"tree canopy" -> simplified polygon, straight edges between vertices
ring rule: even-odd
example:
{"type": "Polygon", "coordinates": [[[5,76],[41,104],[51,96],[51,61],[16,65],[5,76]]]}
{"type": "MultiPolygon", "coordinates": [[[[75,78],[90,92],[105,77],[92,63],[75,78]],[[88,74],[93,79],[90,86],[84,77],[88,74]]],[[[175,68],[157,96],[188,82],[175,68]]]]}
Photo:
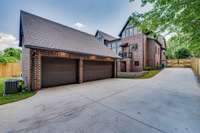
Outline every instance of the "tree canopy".
{"type": "Polygon", "coordinates": [[[21,60],[21,55],[22,51],[20,49],[12,48],[9,48],[5,49],[6,50],[0,52],[0,63],[5,63],[16,62],[20,60],[21,60]]]}
{"type": "Polygon", "coordinates": [[[189,47],[188,39],[187,41],[183,35],[177,35],[172,37],[167,41],[167,48],[166,55],[168,59],[172,59],[176,58],[175,53],[176,51],[182,48],[186,48],[186,49],[190,50],[189,47]]]}
{"type": "Polygon", "coordinates": [[[12,48],[8,48],[4,50],[4,55],[8,57],[8,56],[11,57],[9,56],[14,57],[19,60],[21,59],[21,55],[22,51],[20,49],[12,48]]]}
{"type": "Polygon", "coordinates": [[[175,51],[174,55],[175,54],[176,59],[183,59],[191,57],[191,53],[190,53],[189,49],[182,47],[184,48],[181,48],[176,51],[175,51]]]}
{"type": "MultiPolygon", "coordinates": [[[[149,3],[154,7],[149,11],[143,14],[135,12],[132,15],[132,23],[136,25],[145,33],[149,33],[153,35],[155,37],[159,34],[163,33],[166,35],[172,34],[173,33],[177,39],[176,40],[180,39],[185,43],[187,43],[187,47],[191,50],[193,55],[199,57],[200,55],[200,12],[199,14],[200,8],[200,0],[140,0],[142,1],[142,5],[140,6],[144,6],[149,3]]],[[[129,1],[133,1],[135,0],[131,0],[129,1]]]]}

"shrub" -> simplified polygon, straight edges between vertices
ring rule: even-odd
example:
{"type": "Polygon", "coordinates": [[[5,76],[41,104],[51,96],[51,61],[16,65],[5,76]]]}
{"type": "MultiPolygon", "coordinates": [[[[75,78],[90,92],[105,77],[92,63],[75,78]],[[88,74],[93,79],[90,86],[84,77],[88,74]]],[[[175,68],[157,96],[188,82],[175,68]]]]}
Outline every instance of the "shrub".
{"type": "Polygon", "coordinates": [[[5,63],[3,64],[8,63],[8,61],[4,56],[0,55],[0,63],[5,63]]]}
{"type": "Polygon", "coordinates": [[[0,63],[8,63],[17,62],[18,61],[15,57],[11,57],[3,55],[0,55],[0,63]]]}
{"type": "Polygon", "coordinates": [[[159,63],[157,66],[156,64],[156,69],[161,69],[162,67],[159,63]]]}
{"type": "Polygon", "coordinates": [[[175,52],[175,57],[178,59],[183,59],[191,57],[191,53],[190,50],[189,50],[186,48],[181,48],[176,51],[175,52]]]}
{"type": "Polygon", "coordinates": [[[145,66],[144,69],[145,70],[147,71],[154,70],[153,68],[149,66],[145,66]]]}

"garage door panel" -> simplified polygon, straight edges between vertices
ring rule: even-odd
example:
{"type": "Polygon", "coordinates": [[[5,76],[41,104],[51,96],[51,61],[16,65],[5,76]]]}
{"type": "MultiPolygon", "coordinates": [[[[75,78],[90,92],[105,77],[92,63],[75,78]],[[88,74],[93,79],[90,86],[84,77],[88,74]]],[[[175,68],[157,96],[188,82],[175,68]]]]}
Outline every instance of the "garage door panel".
{"type": "Polygon", "coordinates": [[[42,57],[42,87],[50,87],[60,85],[68,84],[72,83],[76,83],[77,81],[77,61],[75,60],[70,60],[62,58],[42,57]]]}
{"type": "Polygon", "coordinates": [[[84,81],[89,81],[101,79],[112,78],[113,76],[113,64],[112,62],[94,61],[85,61],[84,64],[84,68],[83,66],[84,72],[84,81]]]}

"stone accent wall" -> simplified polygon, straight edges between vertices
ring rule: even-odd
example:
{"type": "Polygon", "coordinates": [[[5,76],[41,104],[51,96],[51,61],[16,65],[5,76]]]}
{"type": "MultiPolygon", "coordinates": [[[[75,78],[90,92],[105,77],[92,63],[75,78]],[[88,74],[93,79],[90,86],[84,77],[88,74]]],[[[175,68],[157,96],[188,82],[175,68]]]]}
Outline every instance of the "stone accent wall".
{"type": "Polygon", "coordinates": [[[79,74],[79,81],[77,82],[82,83],[83,81],[83,61],[86,60],[103,61],[110,61],[114,63],[114,77],[116,77],[116,59],[111,58],[107,57],[103,57],[93,56],[85,55],[75,54],[64,52],[53,51],[41,50],[36,50],[32,49],[31,52],[31,61],[32,59],[31,66],[31,74],[29,74],[31,78],[30,78],[31,80],[28,85],[34,90],[38,90],[41,89],[41,60],[42,56],[57,57],[72,59],[76,59],[79,60],[79,70],[78,68],[79,74]]]}
{"type": "Polygon", "coordinates": [[[22,74],[22,78],[24,79],[26,87],[30,88],[30,79],[31,81],[30,77],[31,79],[30,73],[31,73],[30,69],[31,63],[31,54],[30,56],[31,50],[30,49],[23,47],[22,48],[22,67],[23,65],[22,69],[23,73],[22,74]]]}

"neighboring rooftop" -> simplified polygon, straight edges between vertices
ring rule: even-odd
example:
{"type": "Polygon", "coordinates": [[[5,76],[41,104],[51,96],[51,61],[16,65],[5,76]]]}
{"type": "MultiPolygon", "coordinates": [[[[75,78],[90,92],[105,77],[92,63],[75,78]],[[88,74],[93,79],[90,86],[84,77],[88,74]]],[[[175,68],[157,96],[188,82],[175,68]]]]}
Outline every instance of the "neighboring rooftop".
{"type": "Polygon", "coordinates": [[[105,39],[108,41],[112,41],[117,39],[119,38],[113,37],[113,36],[99,30],[98,29],[95,35],[96,36],[99,32],[104,38],[105,39]]]}
{"type": "MultiPolygon", "coordinates": [[[[100,45],[96,40],[95,36],[78,30],[72,28],[46,19],[23,11],[21,11],[20,20],[20,34],[24,36],[24,38],[23,43],[25,47],[34,48],[51,49],[77,53],[93,55],[118,58],[118,56],[110,49],[103,45],[100,45]]],[[[20,46],[22,46],[22,42],[20,37],[20,46]]]]}

